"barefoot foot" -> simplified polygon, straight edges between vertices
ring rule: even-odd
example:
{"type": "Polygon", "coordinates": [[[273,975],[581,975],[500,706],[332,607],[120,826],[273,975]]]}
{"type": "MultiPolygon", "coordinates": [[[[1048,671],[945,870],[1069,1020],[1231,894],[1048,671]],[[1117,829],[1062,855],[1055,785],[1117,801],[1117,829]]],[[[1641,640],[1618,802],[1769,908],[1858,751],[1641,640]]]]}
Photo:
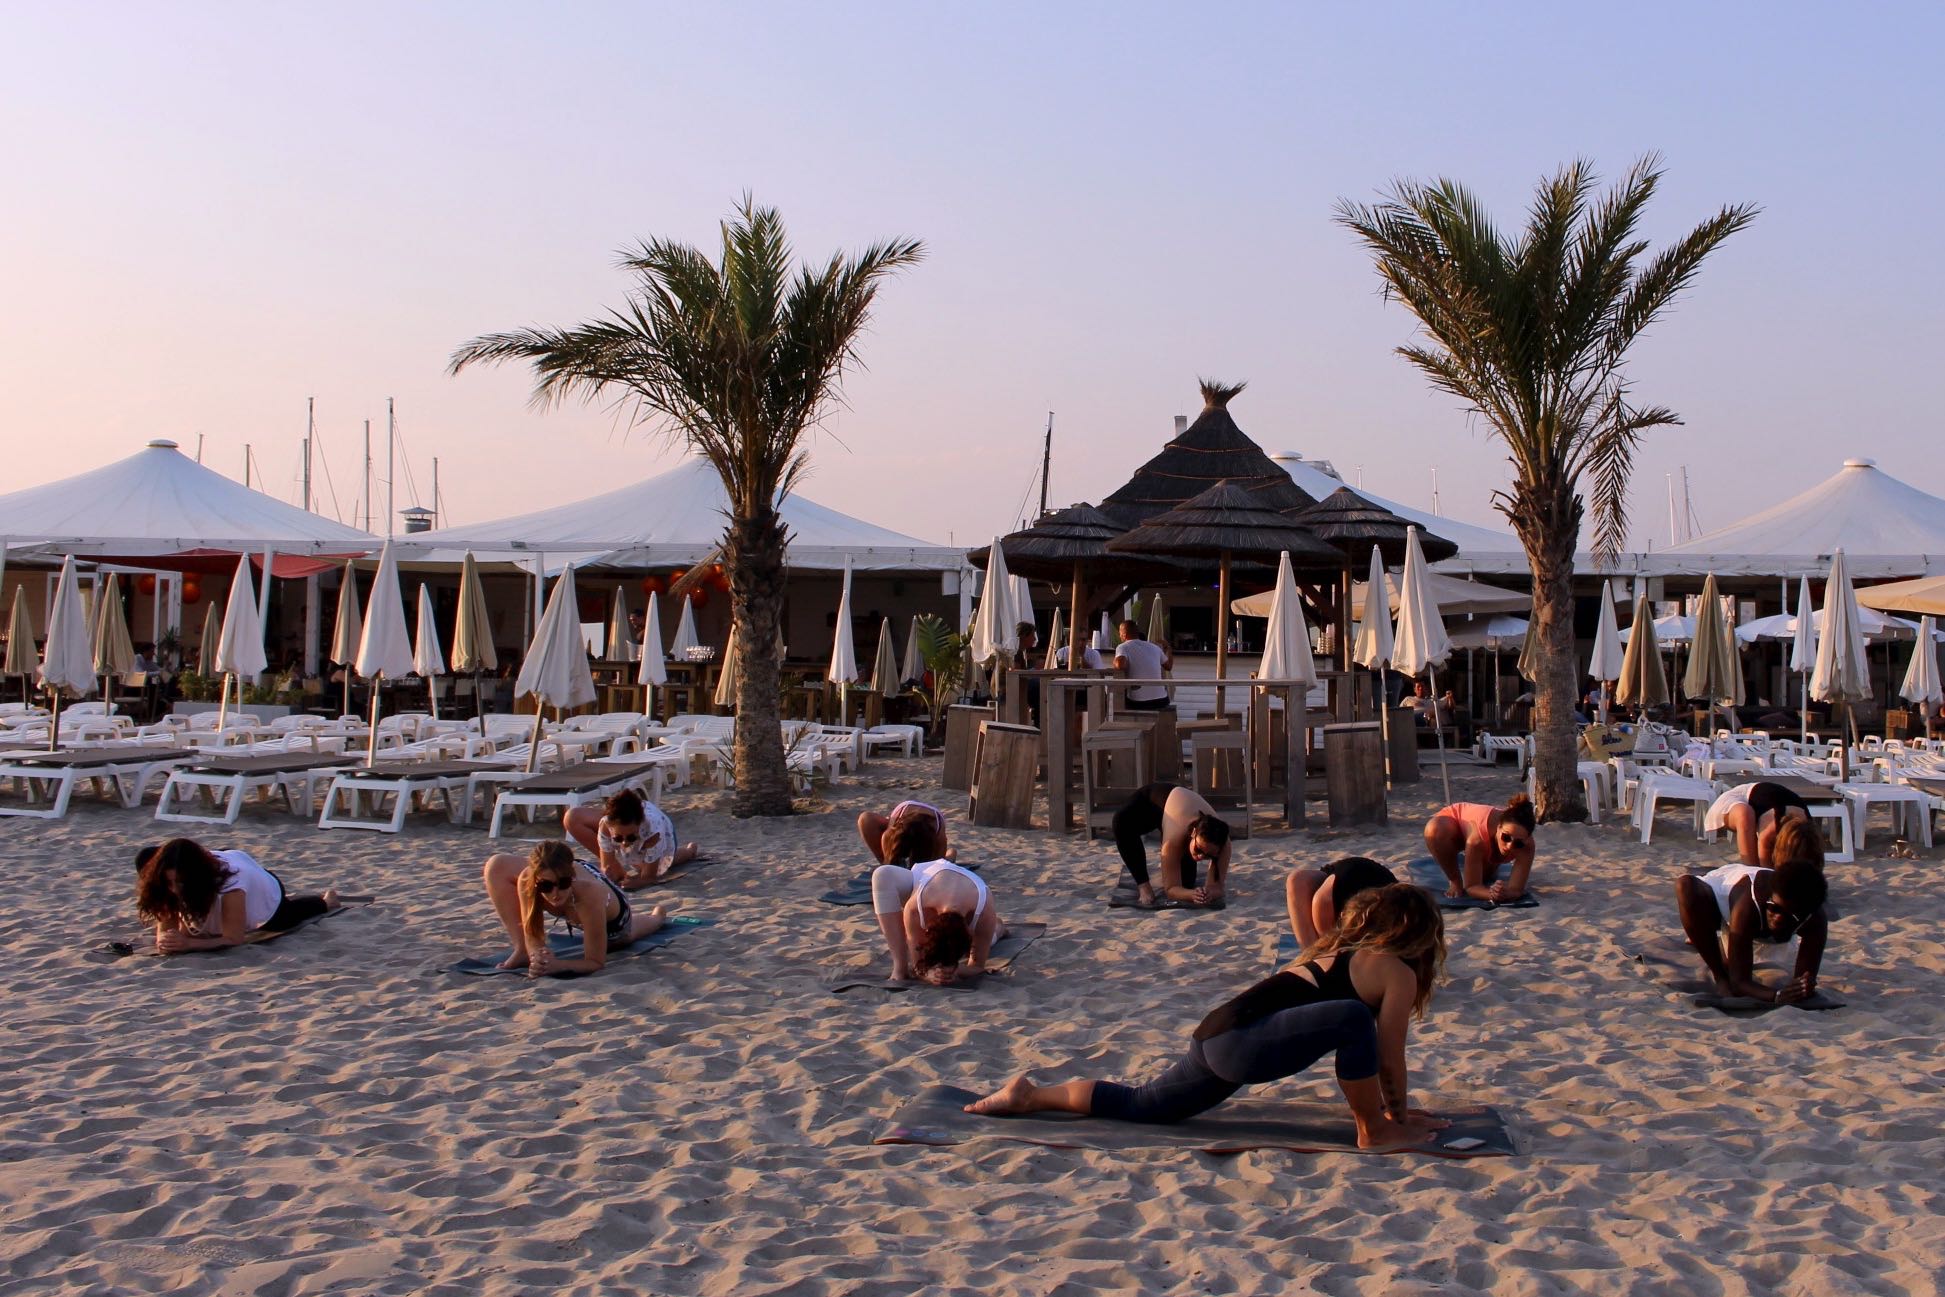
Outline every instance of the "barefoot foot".
{"type": "Polygon", "coordinates": [[[530,962],[527,954],[523,952],[514,952],[501,962],[497,967],[503,970],[517,970],[527,968],[530,962]]]}
{"type": "Polygon", "coordinates": [[[1035,1088],[1028,1076],[1022,1074],[994,1093],[965,1106],[965,1111],[980,1115],[1018,1115],[1032,1111],[1031,1101],[1035,1088]]]}
{"type": "Polygon", "coordinates": [[[1367,1150],[1407,1147],[1428,1142],[1431,1131],[1413,1127],[1387,1118],[1380,1118],[1367,1126],[1360,1126],[1358,1134],[1358,1148],[1367,1150]]]}

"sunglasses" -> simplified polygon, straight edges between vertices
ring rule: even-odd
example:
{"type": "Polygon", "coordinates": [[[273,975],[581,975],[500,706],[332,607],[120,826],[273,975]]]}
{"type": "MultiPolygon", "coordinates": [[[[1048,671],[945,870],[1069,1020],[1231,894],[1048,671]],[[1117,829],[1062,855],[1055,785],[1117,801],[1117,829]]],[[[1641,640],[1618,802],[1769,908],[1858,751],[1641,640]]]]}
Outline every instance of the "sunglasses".
{"type": "Polygon", "coordinates": [[[1796,936],[1812,916],[1795,917],[1784,907],[1773,901],[1763,903],[1762,908],[1763,912],[1770,922],[1772,931],[1779,930],[1784,923],[1792,920],[1786,938],[1796,936]]]}
{"type": "Polygon", "coordinates": [[[1532,846],[1532,838],[1517,836],[1501,832],[1500,839],[1502,844],[1511,850],[1520,851],[1532,846]]]}
{"type": "Polygon", "coordinates": [[[610,839],[614,844],[624,846],[634,845],[640,841],[640,835],[638,833],[627,835],[610,835],[610,839]]]}
{"type": "Polygon", "coordinates": [[[571,879],[548,876],[536,878],[535,885],[536,891],[545,894],[550,894],[556,891],[571,891],[573,884],[571,879]]]}

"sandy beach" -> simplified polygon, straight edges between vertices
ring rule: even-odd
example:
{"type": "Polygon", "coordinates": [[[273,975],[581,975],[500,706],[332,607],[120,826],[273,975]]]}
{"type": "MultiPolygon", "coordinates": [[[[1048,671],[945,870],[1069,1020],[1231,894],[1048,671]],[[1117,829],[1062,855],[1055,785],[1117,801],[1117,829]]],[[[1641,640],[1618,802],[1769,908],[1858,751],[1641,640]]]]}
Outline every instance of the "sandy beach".
{"type": "MultiPolygon", "coordinates": [[[[502,948],[477,878],[486,837],[421,816],[403,836],[327,832],[258,808],[212,842],[248,848],[298,890],[334,884],[377,901],[270,944],[206,956],[88,961],[83,954],[114,933],[134,933],[129,858],[161,825],[90,801],[57,825],[10,820],[0,832],[0,926],[14,975],[0,1011],[0,1264],[8,1293],[1088,1293],[1936,1293],[1945,1264],[1945,1006],[1937,857],[1893,861],[1881,826],[1857,864],[1830,866],[1837,922],[1823,979],[1850,1007],[1729,1020],[1639,976],[1625,954],[1642,936],[1674,933],[1671,877],[1725,860],[1729,846],[1695,843],[1673,816],[1647,849],[1622,825],[1542,828],[1538,909],[1449,915],[1450,977],[1412,1041],[1413,1098],[1426,1106],[1488,1101],[1505,1112],[1521,1154],[1466,1162],[1411,1156],[1080,1152],[985,1140],[946,1149],[871,1144],[900,1102],[936,1081],[988,1088],[1023,1070],[1142,1079],[1173,1058],[1204,1011],[1268,971],[1288,865],[1360,852],[1401,864],[1439,793],[1436,777],[1399,792],[1388,831],[1265,833],[1239,845],[1227,912],[1141,915],[1102,906],[1118,867],[1111,843],[966,826],[963,797],[944,796],[961,858],[981,864],[1005,915],[1050,925],[1012,970],[969,993],[826,993],[815,966],[875,950],[871,913],[814,899],[861,867],[855,813],[936,790],[937,761],[878,762],[785,821],[733,821],[719,793],[672,794],[664,805],[714,862],[653,898],[718,923],[583,981],[457,977],[449,964],[502,948]]],[[[1455,794],[1484,801],[1512,791],[1511,770],[1457,769],[1455,794]]],[[[1334,1097],[1328,1068],[1255,1096],[1334,1097]]]]}

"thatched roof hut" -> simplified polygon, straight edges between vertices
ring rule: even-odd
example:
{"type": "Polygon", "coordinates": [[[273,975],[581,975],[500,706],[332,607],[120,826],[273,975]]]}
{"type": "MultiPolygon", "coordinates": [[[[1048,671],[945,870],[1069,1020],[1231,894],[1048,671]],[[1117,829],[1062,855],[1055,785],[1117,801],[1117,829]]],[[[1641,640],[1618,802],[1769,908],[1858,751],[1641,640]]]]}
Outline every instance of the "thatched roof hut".
{"type": "MultiPolygon", "coordinates": [[[[1340,488],[1320,502],[1294,515],[1294,520],[1343,551],[1350,560],[1367,559],[1372,545],[1378,546],[1387,567],[1403,565],[1407,531],[1414,523],[1356,494],[1350,487],[1340,488]]],[[[1453,557],[1458,551],[1458,546],[1421,528],[1419,539],[1424,558],[1430,563],[1453,557]]]]}
{"type": "Polygon", "coordinates": [[[1198,419],[1137,470],[1128,482],[1101,501],[1100,509],[1124,527],[1134,527],[1226,480],[1259,497],[1258,503],[1285,514],[1313,506],[1318,502],[1291,481],[1290,476],[1242,431],[1228,411],[1228,402],[1245,388],[1243,383],[1228,384],[1205,379],[1200,385],[1205,405],[1198,419]]]}

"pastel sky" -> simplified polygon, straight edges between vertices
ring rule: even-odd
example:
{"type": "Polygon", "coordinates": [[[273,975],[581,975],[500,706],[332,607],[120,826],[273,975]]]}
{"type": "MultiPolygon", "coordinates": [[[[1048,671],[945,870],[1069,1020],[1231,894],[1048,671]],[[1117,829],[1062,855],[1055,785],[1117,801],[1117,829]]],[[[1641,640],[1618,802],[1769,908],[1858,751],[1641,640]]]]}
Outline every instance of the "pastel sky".
{"type": "Polygon", "coordinates": [[[1163,444],[1203,374],[1250,381],[1232,412],[1264,447],[1328,459],[1373,491],[1429,507],[1434,469],[1446,514],[1483,521],[1508,468],[1496,445],[1390,352],[1413,331],[1330,211],[1399,177],[1454,176],[1513,222],[1538,178],[1579,155],[1613,176],[1644,151],[1661,151],[1669,173],[1648,232],[1660,242],[1733,200],[1764,206],[1636,354],[1636,392],[1687,417],[1643,452],[1633,493],[1636,544],[1668,544],[1667,476],[1686,468],[1703,530],[1821,481],[1853,453],[1940,495],[1945,275],[1938,249],[1945,9],[1936,4],[1336,5],[826,4],[11,5],[0,130],[0,492],[68,475],[170,435],[237,477],[249,443],[272,492],[293,499],[306,398],[313,397],[338,513],[353,512],[362,424],[395,396],[420,500],[438,455],[448,521],[464,523],[564,502],[659,471],[673,454],[600,408],[530,409],[524,371],[443,372],[452,348],[481,331],[588,319],[623,295],[614,252],[648,234],[706,243],[743,190],[781,208],[799,249],[818,255],[892,234],[924,238],[930,260],[887,287],[847,404],[816,442],[812,498],[927,539],[975,544],[1016,522],[1055,411],[1054,503],[1100,498],[1163,444]]]}

